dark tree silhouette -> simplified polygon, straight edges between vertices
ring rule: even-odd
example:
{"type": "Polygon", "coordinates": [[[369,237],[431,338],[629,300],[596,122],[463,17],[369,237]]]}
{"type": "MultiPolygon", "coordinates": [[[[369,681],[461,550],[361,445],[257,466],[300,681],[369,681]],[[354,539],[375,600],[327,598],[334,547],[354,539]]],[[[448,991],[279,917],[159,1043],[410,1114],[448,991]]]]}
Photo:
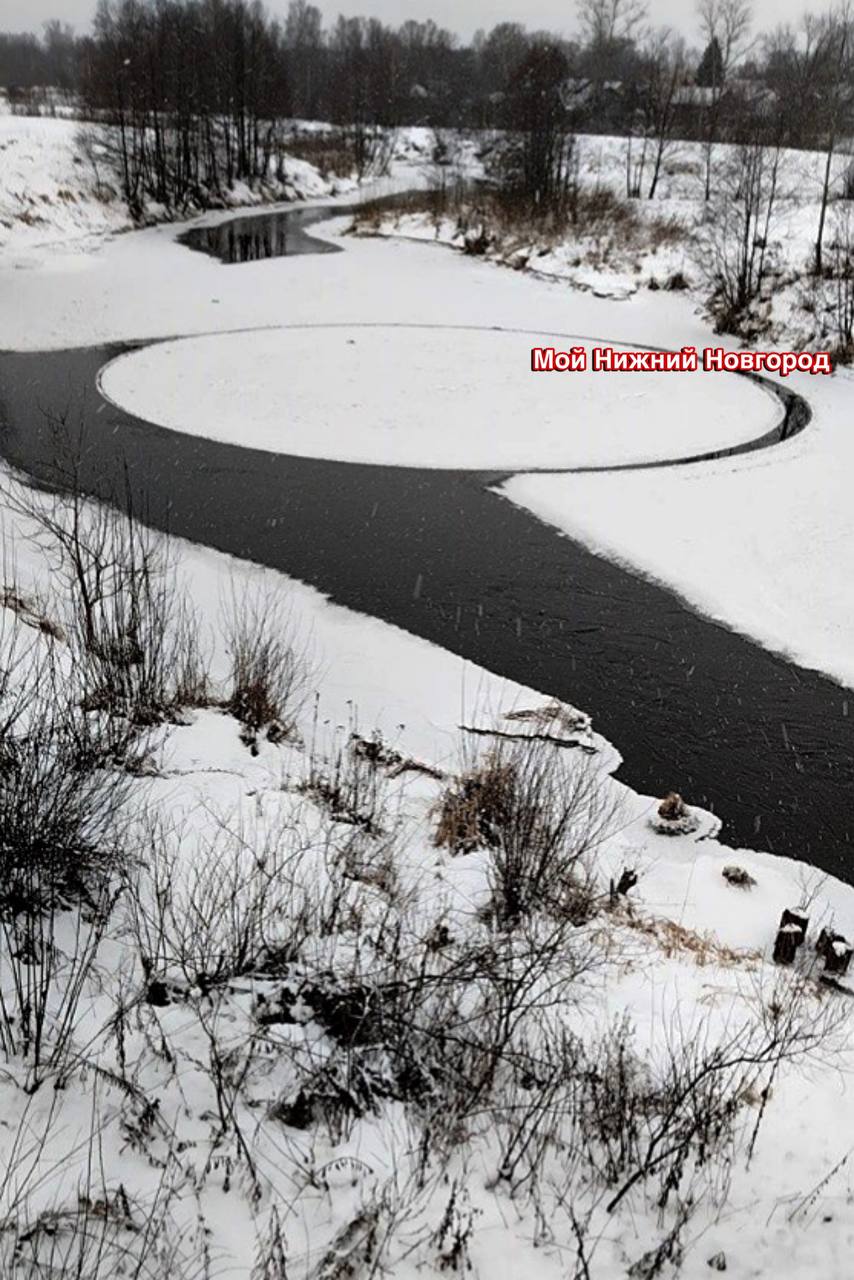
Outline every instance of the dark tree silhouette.
{"type": "Polygon", "coordinates": [[[700,86],[713,88],[722,84],[724,77],[724,62],[720,43],[717,36],[713,36],[706,46],[696,73],[696,83],[700,86]]]}
{"type": "Polygon", "coordinates": [[[513,132],[505,163],[507,185],[516,186],[532,212],[548,213],[561,209],[567,196],[572,146],[569,116],[566,105],[566,85],[569,73],[568,58],[559,44],[548,40],[536,40],[511,78],[508,96],[508,119],[513,132]]]}

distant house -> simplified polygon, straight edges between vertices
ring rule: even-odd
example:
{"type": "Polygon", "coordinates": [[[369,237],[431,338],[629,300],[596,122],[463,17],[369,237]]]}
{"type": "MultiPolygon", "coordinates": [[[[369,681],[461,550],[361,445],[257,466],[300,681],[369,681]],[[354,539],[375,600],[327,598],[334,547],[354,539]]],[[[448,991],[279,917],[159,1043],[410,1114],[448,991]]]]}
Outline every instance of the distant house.
{"type": "Polygon", "coordinates": [[[577,113],[584,118],[584,127],[598,131],[607,132],[618,128],[623,111],[624,82],[620,80],[598,81],[591,78],[568,77],[562,87],[562,98],[566,110],[571,113],[577,113]]]}
{"type": "Polygon", "coordinates": [[[760,114],[770,109],[778,100],[774,90],[760,80],[732,78],[719,88],[701,85],[691,82],[680,86],[676,91],[674,100],[676,128],[689,136],[701,131],[709,109],[718,102],[724,114],[734,109],[743,110],[747,107],[760,114]]]}

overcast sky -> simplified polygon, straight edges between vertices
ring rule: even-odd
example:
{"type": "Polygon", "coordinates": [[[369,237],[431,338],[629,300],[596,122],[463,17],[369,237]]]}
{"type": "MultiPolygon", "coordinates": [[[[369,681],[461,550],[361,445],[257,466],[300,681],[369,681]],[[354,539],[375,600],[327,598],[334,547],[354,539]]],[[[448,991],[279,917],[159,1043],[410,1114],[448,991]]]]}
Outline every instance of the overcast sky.
{"type": "MultiPolygon", "coordinates": [[[[364,13],[396,24],[408,18],[422,19],[430,17],[467,39],[478,27],[489,28],[500,21],[521,20],[530,28],[544,28],[571,35],[574,27],[575,5],[572,0],[337,0],[319,0],[319,5],[327,20],[331,20],[340,12],[350,15],[364,13]]],[[[95,0],[0,0],[0,30],[38,30],[45,19],[60,18],[83,32],[88,26],[95,0]]],[[[807,7],[818,11],[829,6],[822,0],[810,5],[802,0],[754,0],[755,26],[761,30],[784,22],[796,22],[807,7]]],[[[679,28],[691,42],[697,42],[695,7],[691,0],[651,0],[650,11],[653,22],[679,28]]],[[[282,16],[286,12],[288,0],[267,0],[267,9],[282,16]]]]}

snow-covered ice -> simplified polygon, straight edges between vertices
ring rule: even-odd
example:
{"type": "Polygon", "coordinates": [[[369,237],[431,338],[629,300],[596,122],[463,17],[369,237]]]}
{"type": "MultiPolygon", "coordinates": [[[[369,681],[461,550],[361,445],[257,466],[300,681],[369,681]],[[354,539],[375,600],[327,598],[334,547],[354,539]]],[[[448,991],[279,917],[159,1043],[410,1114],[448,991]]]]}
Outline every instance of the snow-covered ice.
{"type": "Polygon", "coordinates": [[[819,669],[847,685],[854,683],[851,637],[854,632],[854,595],[849,568],[854,562],[854,523],[848,478],[854,461],[850,408],[854,387],[850,373],[840,369],[833,378],[801,376],[787,380],[813,407],[813,420],[802,434],[767,451],[659,472],[596,476],[515,476],[503,488],[507,496],[590,547],[673,588],[699,610],[809,668],[819,669]]]}
{"type": "Polygon", "coordinates": [[[589,354],[593,344],[520,332],[409,324],[398,327],[343,325],[242,332],[157,344],[116,359],[101,372],[100,387],[109,400],[145,420],[189,433],[278,453],[389,465],[483,469],[562,468],[664,460],[739,443],[763,434],[783,415],[777,398],[747,380],[723,374],[712,397],[701,373],[615,374],[584,372],[530,376],[532,347],[582,345],[589,354]]]}

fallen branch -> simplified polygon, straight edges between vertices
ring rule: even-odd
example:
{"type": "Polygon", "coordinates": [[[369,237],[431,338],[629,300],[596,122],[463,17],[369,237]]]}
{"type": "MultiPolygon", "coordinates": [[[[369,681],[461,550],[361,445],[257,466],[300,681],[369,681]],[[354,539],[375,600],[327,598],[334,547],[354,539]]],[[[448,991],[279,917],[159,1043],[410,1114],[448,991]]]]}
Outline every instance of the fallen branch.
{"type": "Polygon", "coordinates": [[[540,741],[564,748],[578,748],[589,753],[596,753],[598,749],[577,739],[566,739],[543,733],[515,733],[494,729],[485,729],[472,726],[459,725],[460,731],[469,734],[490,737],[496,737],[512,741],[540,741]]]}

